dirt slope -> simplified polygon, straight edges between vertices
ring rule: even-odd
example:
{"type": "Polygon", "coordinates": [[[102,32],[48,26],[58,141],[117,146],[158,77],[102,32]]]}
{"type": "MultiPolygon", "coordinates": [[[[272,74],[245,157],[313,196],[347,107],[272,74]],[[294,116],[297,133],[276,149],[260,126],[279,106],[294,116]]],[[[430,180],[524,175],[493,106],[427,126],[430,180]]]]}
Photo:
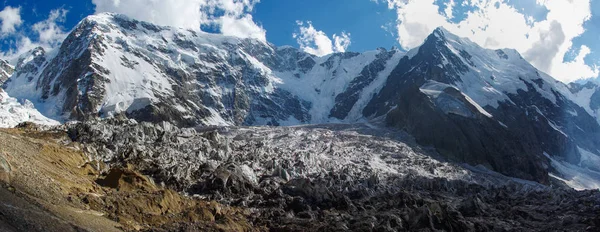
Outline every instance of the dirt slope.
{"type": "Polygon", "coordinates": [[[0,231],[105,231],[168,230],[238,231],[248,231],[257,230],[245,219],[250,215],[248,211],[220,205],[215,202],[206,202],[185,197],[173,191],[159,187],[148,178],[129,168],[107,170],[104,175],[100,174],[104,164],[89,161],[82,151],[84,148],[75,143],[70,143],[63,132],[37,132],[34,127],[17,129],[0,129],[0,231]]]}

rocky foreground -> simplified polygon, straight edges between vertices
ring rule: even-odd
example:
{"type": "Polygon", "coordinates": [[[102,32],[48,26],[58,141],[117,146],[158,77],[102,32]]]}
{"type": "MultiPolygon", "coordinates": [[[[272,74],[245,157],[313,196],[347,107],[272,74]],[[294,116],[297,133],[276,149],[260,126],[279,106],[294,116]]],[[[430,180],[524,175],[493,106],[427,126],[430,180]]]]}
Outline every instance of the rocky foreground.
{"type": "Polygon", "coordinates": [[[113,119],[47,128],[23,125],[18,129],[0,130],[0,197],[0,231],[309,231],[600,231],[600,191],[574,191],[555,182],[549,186],[507,177],[489,171],[485,168],[446,163],[431,149],[421,148],[404,133],[362,125],[334,125],[287,127],[225,127],[180,129],[167,123],[155,124],[113,119]]]}

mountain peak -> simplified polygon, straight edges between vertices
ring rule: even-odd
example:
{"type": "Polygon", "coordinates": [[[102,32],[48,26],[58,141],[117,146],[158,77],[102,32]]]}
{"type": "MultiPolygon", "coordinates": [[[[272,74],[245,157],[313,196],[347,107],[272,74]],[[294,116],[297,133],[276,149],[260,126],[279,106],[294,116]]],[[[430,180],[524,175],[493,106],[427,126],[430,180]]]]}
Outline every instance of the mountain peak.
{"type": "Polygon", "coordinates": [[[447,29],[442,26],[440,26],[433,30],[432,34],[443,36],[446,34],[453,34],[447,30],[447,29]]]}
{"type": "Polygon", "coordinates": [[[429,37],[435,37],[437,40],[446,41],[450,40],[455,41],[463,41],[463,38],[462,38],[455,34],[451,32],[445,28],[441,26],[434,29],[434,30],[430,35],[428,38],[429,40],[429,37]]]}
{"type": "Polygon", "coordinates": [[[429,44],[435,47],[446,44],[448,40],[449,37],[452,36],[456,37],[456,36],[452,34],[444,28],[442,27],[438,27],[432,31],[427,37],[424,42],[423,45],[425,45],[429,44]]]}
{"type": "Polygon", "coordinates": [[[466,44],[463,39],[452,33],[443,27],[438,27],[433,30],[431,34],[427,37],[423,43],[419,48],[419,50],[423,49],[427,50],[427,53],[435,53],[446,52],[448,49],[448,47],[455,47],[454,51],[455,50],[462,50],[462,46],[466,44]]]}
{"type": "Polygon", "coordinates": [[[113,18],[118,18],[129,19],[127,16],[120,14],[109,12],[101,12],[103,13],[99,13],[92,15],[87,16],[83,21],[90,21],[101,22],[105,22],[115,19],[113,18]]]}

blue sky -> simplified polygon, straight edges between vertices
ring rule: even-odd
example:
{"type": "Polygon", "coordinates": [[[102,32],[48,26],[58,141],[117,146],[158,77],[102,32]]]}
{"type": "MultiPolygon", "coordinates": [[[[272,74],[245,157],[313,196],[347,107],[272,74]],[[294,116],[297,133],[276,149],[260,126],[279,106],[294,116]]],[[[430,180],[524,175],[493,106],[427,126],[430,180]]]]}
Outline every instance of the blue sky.
{"type": "Polygon", "coordinates": [[[367,0],[363,1],[347,0],[330,0],[326,1],[320,0],[286,1],[276,0],[264,0],[256,6],[254,16],[256,21],[261,24],[266,29],[268,41],[277,45],[292,45],[297,46],[297,42],[291,35],[298,32],[298,27],[296,21],[311,21],[314,27],[330,35],[344,31],[350,33],[352,40],[348,50],[361,52],[375,49],[379,47],[389,48],[393,46],[398,46],[395,37],[380,27],[395,21],[396,17],[395,13],[382,4],[375,4],[367,0]],[[347,3],[352,1],[352,5],[347,3]]]}
{"type": "Polygon", "coordinates": [[[49,47],[57,46],[64,37],[82,18],[95,12],[114,11],[139,19],[165,25],[192,28],[201,27],[212,32],[241,37],[250,37],[266,40],[278,46],[290,45],[318,55],[325,55],[332,52],[373,50],[379,47],[389,48],[393,46],[406,50],[416,47],[436,26],[443,26],[460,36],[466,37],[487,48],[514,48],[539,69],[565,82],[586,78],[598,77],[600,61],[600,0],[555,1],[549,0],[342,0],[284,0],[188,0],[166,1],[140,0],[55,0],[51,1],[29,0],[4,0],[1,9],[12,7],[13,11],[7,11],[0,16],[2,22],[1,49],[5,57],[11,57],[27,48],[38,45],[49,47]],[[12,18],[14,9],[18,9],[20,24],[12,18]],[[5,27],[5,21],[14,25],[5,27]]]}

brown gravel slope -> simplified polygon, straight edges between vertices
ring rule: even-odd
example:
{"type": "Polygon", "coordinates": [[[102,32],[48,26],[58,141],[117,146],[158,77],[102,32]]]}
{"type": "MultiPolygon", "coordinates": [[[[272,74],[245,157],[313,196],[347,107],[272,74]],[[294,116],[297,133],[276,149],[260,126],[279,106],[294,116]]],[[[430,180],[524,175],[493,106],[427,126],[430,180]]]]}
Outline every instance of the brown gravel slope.
{"type": "Polygon", "coordinates": [[[88,159],[83,153],[80,144],[70,143],[63,132],[38,132],[32,127],[19,129],[0,129],[0,231],[133,231],[142,230],[165,231],[179,230],[196,231],[257,231],[247,219],[250,215],[249,211],[225,206],[212,202],[206,202],[185,197],[173,191],[156,186],[150,179],[140,174],[131,168],[103,170],[104,165],[88,159]]]}

